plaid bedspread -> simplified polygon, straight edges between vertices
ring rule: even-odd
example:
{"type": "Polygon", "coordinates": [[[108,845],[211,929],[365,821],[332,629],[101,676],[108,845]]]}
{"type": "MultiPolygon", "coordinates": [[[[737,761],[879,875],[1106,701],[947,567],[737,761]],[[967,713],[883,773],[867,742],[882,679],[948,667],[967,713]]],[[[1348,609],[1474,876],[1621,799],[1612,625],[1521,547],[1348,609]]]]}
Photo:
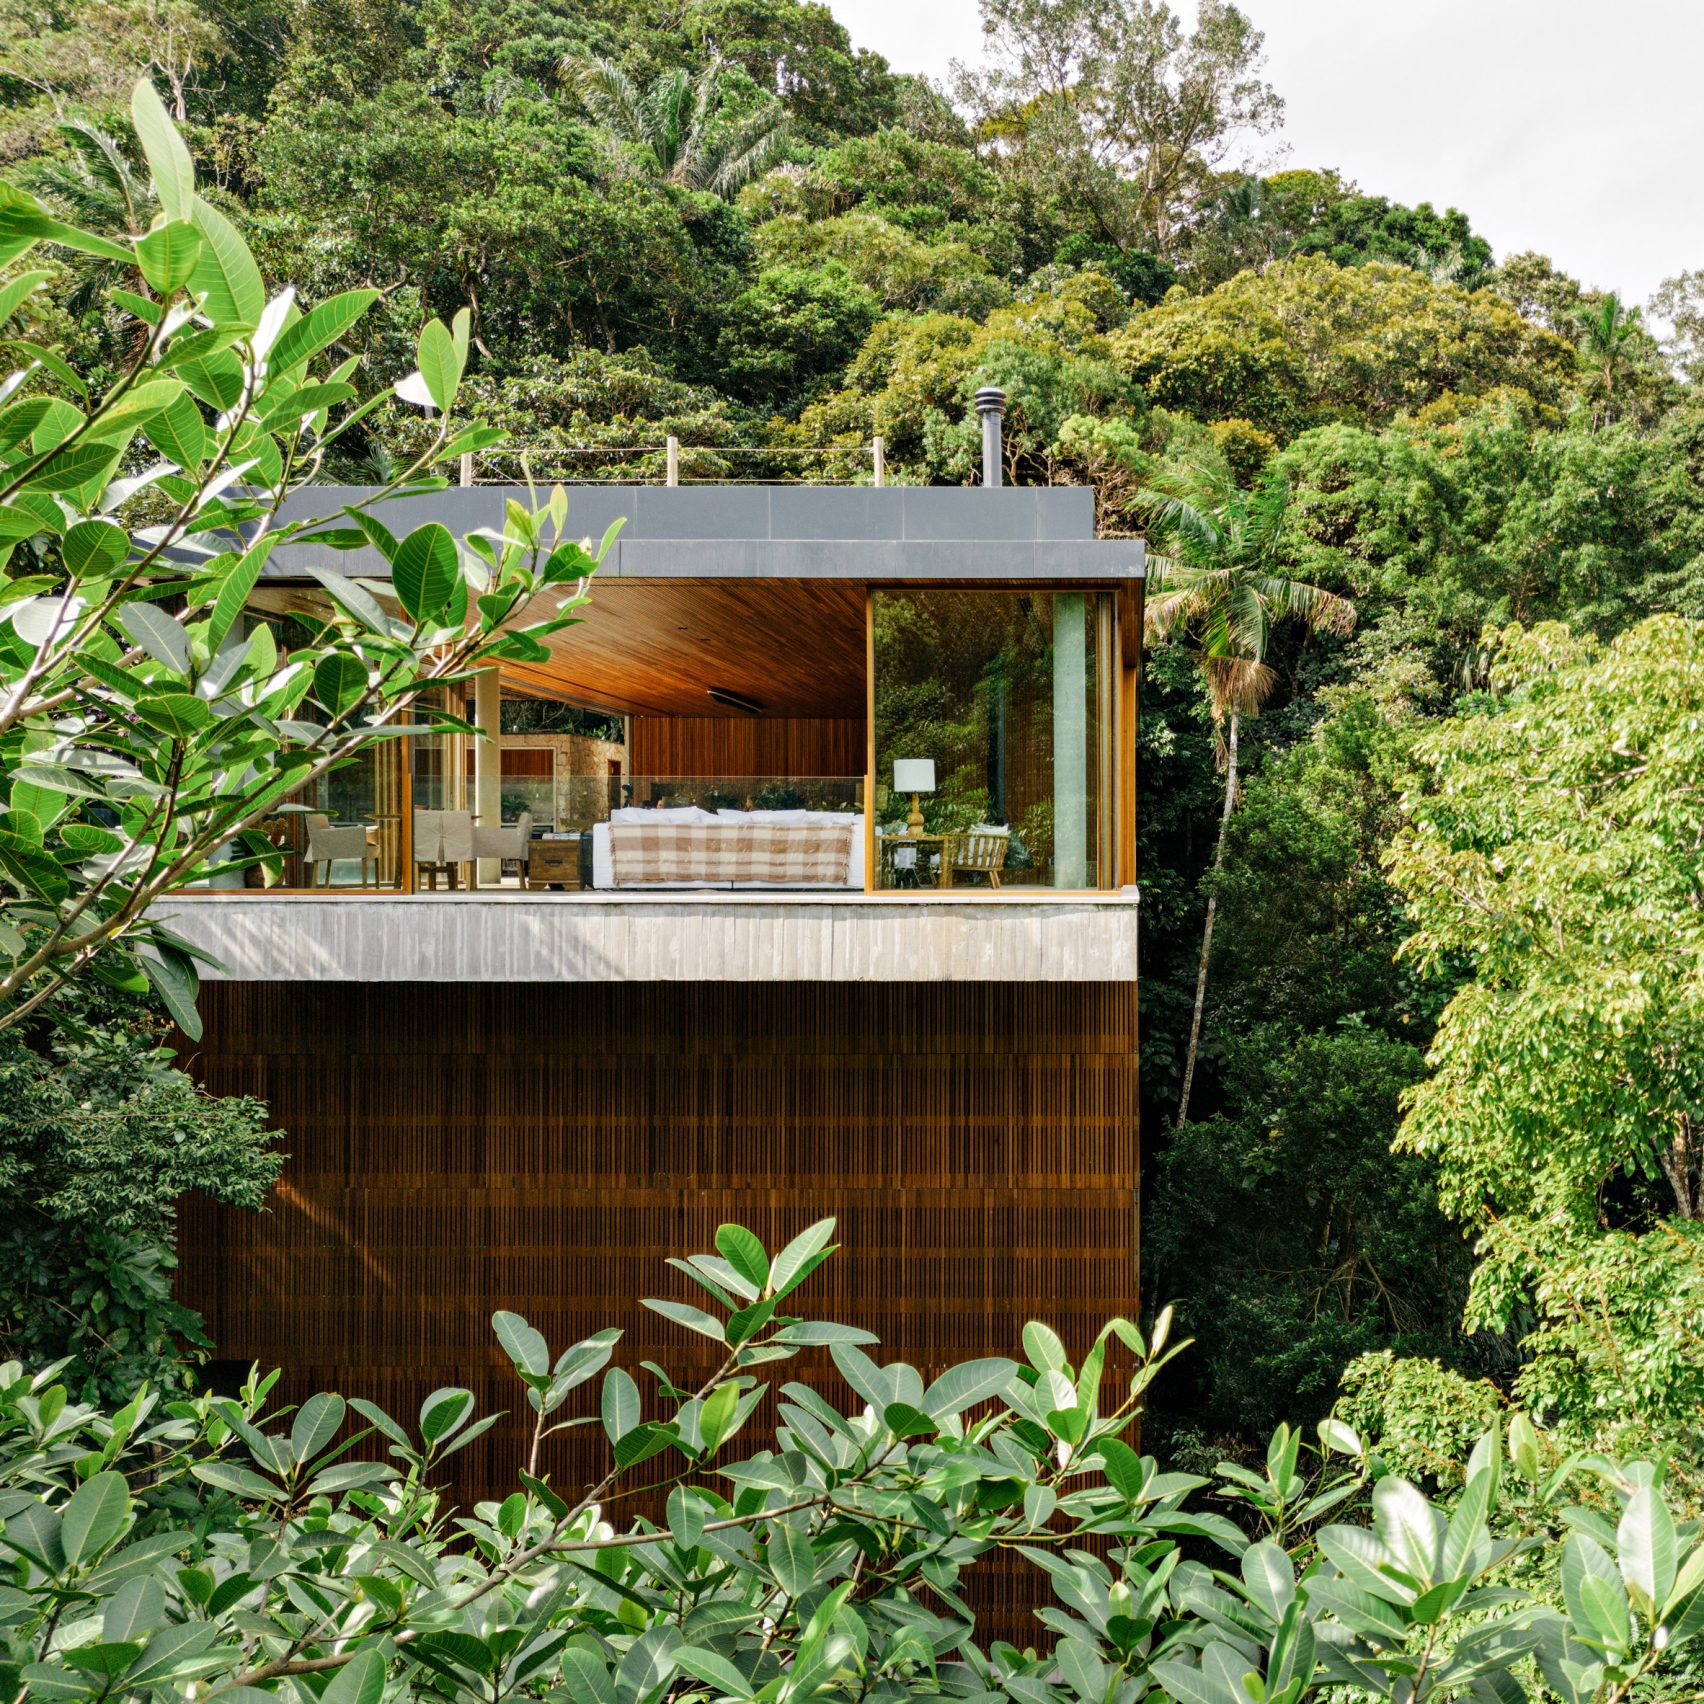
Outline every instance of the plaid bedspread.
{"type": "Polygon", "coordinates": [[[801,824],[763,822],[702,824],[613,822],[609,829],[614,884],[620,888],[685,883],[720,886],[743,882],[783,885],[846,885],[856,818],[849,815],[842,821],[819,820],[801,824]]]}

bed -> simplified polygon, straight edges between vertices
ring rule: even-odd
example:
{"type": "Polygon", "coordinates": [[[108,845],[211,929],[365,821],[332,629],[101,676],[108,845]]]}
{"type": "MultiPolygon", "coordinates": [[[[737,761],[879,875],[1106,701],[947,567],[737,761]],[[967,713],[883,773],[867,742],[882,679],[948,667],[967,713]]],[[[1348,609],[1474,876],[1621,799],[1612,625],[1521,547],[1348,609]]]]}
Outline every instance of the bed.
{"type": "Polygon", "coordinates": [[[802,810],[712,812],[695,807],[664,809],[625,807],[593,828],[592,886],[601,890],[862,890],[864,885],[864,817],[858,813],[802,810]]]}

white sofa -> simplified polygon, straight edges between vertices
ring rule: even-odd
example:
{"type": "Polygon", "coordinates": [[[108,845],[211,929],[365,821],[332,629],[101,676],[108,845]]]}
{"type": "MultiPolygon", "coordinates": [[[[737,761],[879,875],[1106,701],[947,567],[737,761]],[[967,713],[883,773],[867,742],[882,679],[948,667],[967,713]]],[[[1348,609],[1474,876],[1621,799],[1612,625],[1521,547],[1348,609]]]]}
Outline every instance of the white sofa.
{"type": "MultiPolygon", "coordinates": [[[[864,816],[845,812],[779,811],[706,811],[695,806],[667,808],[623,807],[612,812],[611,822],[642,822],[713,823],[720,820],[761,820],[782,826],[822,819],[853,824],[846,875],[842,882],[804,884],[747,881],[667,883],[646,884],[654,890],[677,889],[712,890],[824,888],[863,891],[865,870],[864,816]]],[[[593,826],[592,876],[594,889],[607,890],[616,888],[609,822],[600,822],[593,826]]]]}

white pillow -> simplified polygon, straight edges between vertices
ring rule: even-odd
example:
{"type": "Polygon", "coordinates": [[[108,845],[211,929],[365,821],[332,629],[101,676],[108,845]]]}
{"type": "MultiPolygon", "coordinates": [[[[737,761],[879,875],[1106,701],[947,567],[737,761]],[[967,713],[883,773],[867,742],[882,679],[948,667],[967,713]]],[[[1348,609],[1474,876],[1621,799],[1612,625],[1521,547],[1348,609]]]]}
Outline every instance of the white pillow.
{"type": "Polygon", "coordinates": [[[716,819],[712,814],[696,806],[660,808],[629,806],[612,811],[610,820],[615,823],[667,823],[680,824],[713,823],[716,819]]]}
{"type": "Polygon", "coordinates": [[[791,809],[787,810],[756,810],[742,814],[750,820],[761,821],[785,825],[803,825],[808,821],[812,813],[804,809],[791,809]]]}

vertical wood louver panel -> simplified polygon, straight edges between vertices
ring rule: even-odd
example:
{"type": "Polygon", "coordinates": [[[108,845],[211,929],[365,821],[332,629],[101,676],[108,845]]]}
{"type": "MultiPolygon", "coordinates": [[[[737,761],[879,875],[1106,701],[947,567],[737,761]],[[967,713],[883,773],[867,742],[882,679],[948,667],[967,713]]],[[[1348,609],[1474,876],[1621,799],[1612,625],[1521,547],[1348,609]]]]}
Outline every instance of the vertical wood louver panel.
{"type": "MultiPolygon", "coordinates": [[[[205,1040],[189,1054],[211,1091],[254,1093],[268,1101],[290,1157],[265,1215],[185,1203],[180,1295],[204,1314],[221,1359],[284,1366],[284,1401],[326,1388],[369,1397],[409,1419],[428,1390],[457,1383],[510,1416],[455,1460],[461,1502],[509,1490],[521,1451],[517,1391],[488,1330],[493,1309],[521,1311],[559,1348],[610,1323],[624,1327],[623,1363],[654,1359],[680,1374],[709,1372],[713,1347],[636,1306],[638,1296],[690,1294],[664,1257],[710,1247],[718,1223],[738,1219],[775,1247],[814,1218],[835,1214],[843,1250],[809,1284],[810,1313],[865,1326],[929,1377],[950,1361],[1015,1351],[1024,1319],[1046,1317],[1079,1356],[1108,1314],[1135,1312],[1138,1169],[1134,984],[298,985],[211,982],[203,990],[205,1040]]],[[[1034,1642],[1023,1574],[1001,1569],[978,1591],[990,1632],[1034,1642]]],[[[566,1433],[546,1464],[557,1484],[582,1485],[600,1469],[602,1445],[588,1430],[566,1433]]],[[[780,1372],[832,1390],[833,1367],[819,1354],[780,1372]]]]}

